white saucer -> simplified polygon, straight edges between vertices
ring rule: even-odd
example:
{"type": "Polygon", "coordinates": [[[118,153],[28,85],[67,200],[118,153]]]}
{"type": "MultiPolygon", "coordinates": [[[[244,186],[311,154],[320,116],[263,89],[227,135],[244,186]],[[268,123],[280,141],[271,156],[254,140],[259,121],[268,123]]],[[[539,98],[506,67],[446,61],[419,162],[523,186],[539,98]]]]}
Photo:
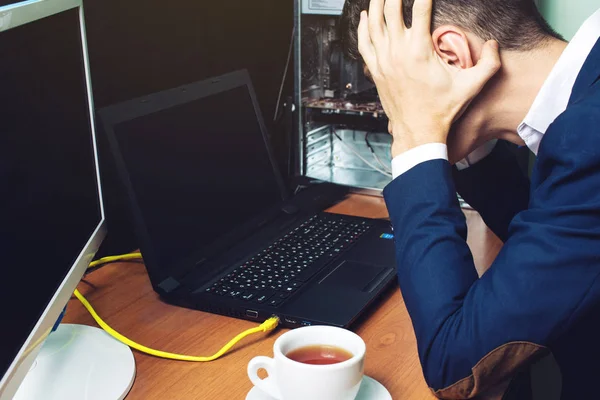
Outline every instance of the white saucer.
{"type": "MultiPolygon", "coordinates": [[[[392,400],[391,394],[389,392],[381,383],[365,375],[363,378],[359,392],[355,400],[392,400]]],[[[277,400],[254,386],[247,395],[246,400],[277,400]]],[[[270,379],[269,377],[264,379],[270,379]]]]}

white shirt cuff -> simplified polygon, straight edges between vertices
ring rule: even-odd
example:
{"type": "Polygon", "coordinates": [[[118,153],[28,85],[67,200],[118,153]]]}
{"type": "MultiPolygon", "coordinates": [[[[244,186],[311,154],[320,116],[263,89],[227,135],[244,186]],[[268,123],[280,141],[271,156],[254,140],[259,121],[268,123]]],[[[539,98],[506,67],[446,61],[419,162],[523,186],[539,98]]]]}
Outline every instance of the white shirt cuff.
{"type": "Polygon", "coordinates": [[[464,159],[456,163],[457,170],[463,170],[475,164],[483,159],[489,155],[493,150],[498,140],[494,139],[486,143],[472,152],[464,159]]]}
{"type": "Polygon", "coordinates": [[[394,179],[398,177],[419,164],[430,160],[441,159],[448,160],[447,149],[446,144],[440,143],[428,143],[409,150],[393,158],[392,163],[392,174],[394,179]]]}

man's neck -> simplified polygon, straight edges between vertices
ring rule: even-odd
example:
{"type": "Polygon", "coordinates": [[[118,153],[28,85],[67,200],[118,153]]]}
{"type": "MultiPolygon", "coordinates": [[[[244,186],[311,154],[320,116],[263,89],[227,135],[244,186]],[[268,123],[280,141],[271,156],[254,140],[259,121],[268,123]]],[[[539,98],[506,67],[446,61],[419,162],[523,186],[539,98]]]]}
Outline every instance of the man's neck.
{"type": "Polygon", "coordinates": [[[499,74],[484,95],[481,101],[486,104],[481,108],[481,114],[477,120],[481,122],[481,132],[488,132],[489,138],[496,138],[506,140],[521,145],[525,144],[517,133],[517,128],[525,118],[542,87],[567,45],[566,42],[551,38],[545,45],[535,50],[524,52],[507,51],[501,54],[502,62],[502,68],[499,74]]]}

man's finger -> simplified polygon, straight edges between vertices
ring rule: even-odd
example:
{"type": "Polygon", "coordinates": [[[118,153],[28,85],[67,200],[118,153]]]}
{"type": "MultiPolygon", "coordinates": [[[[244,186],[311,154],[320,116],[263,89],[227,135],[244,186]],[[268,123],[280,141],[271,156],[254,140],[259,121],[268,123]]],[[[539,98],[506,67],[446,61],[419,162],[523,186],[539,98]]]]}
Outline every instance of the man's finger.
{"type": "Polygon", "coordinates": [[[375,52],[374,47],[371,40],[369,28],[368,23],[368,19],[366,11],[362,11],[360,16],[360,20],[357,33],[358,33],[358,49],[369,71],[374,72],[374,68],[376,68],[376,63],[377,61],[375,52]]]}
{"type": "Polygon", "coordinates": [[[484,44],[480,59],[474,67],[468,70],[471,94],[474,96],[478,94],[486,83],[496,74],[501,67],[501,62],[499,52],[499,47],[497,41],[491,40],[484,44]]]}
{"type": "Polygon", "coordinates": [[[400,33],[404,31],[405,27],[404,22],[402,11],[402,0],[385,0],[384,12],[385,20],[388,30],[394,34],[400,33]]]}
{"type": "Polygon", "coordinates": [[[432,0],[415,0],[413,7],[412,21],[412,25],[411,29],[415,30],[415,32],[421,35],[428,35],[428,38],[431,34],[432,6],[432,0]]]}
{"type": "Polygon", "coordinates": [[[385,35],[384,7],[384,0],[371,0],[369,8],[368,17],[368,26],[371,39],[372,43],[375,44],[379,43],[385,35]]]}

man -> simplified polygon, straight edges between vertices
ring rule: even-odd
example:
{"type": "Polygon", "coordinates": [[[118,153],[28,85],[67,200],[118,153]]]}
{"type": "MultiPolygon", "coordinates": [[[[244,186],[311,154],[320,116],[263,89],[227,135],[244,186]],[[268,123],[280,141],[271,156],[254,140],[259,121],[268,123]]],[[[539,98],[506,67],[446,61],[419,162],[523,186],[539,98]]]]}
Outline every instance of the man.
{"type": "Polygon", "coordinates": [[[599,399],[600,357],[600,40],[600,10],[585,23],[570,44],[563,42],[545,23],[531,0],[435,0],[363,0],[347,0],[342,20],[350,53],[363,57],[367,73],[375,83],[393,135],[392,155],[393,181],[383,191],[395,232],[399,283],[414,326],[425,379],[438,397],[448,399],[500,399],[515,375],[543,355],[552,352],[562,372],[562,399],[599,399]],[[485,222],[505,244],[491,268],[479,279],[466,240],[466,224],[455,195],[456,189],[482,216],[485,222]],[[528,146],[537,156],[531,182],[521,174],[514,158],[498,139],[528,146]]]}

